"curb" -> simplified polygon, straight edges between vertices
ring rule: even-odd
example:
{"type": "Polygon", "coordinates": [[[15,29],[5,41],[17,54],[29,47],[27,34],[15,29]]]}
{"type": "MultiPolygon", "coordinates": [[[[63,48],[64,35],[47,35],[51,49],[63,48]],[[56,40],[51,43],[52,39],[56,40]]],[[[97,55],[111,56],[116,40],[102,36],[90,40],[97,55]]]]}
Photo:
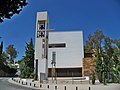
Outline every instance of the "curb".
{"type": "Polygon", "coordinates": [[[20,85],[25,87],[34,89],[39,90],[37,89],[42,90],[120,90],[120,84],[113,84],[115,83],[106,85],[99,84],[101,85],[95,85],[81,84],[49,84],[51,83],[42,84],[39,82],[35,81],[33,82],[29,81],[29,78],[27,82],[27,79],[13,78],[12,78],[8,80],[10,81],[8,82],[15,84],[20,85]]]}
{"type": "MultiPolygon", "coordinates": [[[[28,82],[24,82],[21,80],[17,80],[13,78],[8,79],[8,82],[14,84],[24,87],[34,89],[39,90],[37,89],[41,90],[39,89],[44,90],[46,90],[40,87],[32,86],[32,81],[31,83],[30,81],[31,84],[28,84],[28,82]]],[[[35,84],[34,82],[33,84],[35,84]]]]}

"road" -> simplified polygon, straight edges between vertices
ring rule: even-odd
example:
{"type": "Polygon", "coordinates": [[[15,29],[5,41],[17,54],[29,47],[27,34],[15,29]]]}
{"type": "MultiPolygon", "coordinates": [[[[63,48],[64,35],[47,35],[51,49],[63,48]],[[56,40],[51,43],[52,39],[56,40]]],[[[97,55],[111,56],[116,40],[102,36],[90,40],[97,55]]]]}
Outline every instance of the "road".
{"type": "Polygon", "coordinates": [[[24,87],[14,84],[8,82],[8,79],[10,78],[0,78],[0,90],[35,90],[37,89],[33,89],[24,87]]]}

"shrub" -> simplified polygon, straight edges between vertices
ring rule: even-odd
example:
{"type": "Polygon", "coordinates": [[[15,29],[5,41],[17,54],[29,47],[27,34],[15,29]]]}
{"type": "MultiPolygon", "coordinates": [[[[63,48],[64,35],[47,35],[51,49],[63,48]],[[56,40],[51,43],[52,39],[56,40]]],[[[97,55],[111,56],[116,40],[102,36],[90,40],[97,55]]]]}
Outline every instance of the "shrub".
{"type": "Polygon", "coordinates": [[[95,73],[93,71],[92,76],[92,83],[94,86],[95,82],[95,73]]]}

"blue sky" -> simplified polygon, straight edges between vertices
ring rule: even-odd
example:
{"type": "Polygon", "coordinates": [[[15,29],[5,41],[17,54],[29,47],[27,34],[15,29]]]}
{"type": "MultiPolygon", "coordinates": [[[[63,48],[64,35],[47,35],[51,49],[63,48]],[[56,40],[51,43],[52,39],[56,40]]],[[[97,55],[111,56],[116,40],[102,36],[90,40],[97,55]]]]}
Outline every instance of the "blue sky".
{"type": "Polygon", "coordinates": [[[35,31],[36,17],[36,13],[42,11],[48,11],[49,17],[49,28],[61,31],[72,30],[82,30],[84,34],[84,44],[87,39],[88,34],[92,34],[98,29],[103,31],[106,36],[110,36],[113,39],[119,39],[120,37],[120,1],[118,0],[28,0],[28,4],[19,15],[14,15],[11,20],[6,19],[1,25],[0,23],[0,36],[2,36],[2,38],[0,41],[4,41],[4,51],[9,44],[14,44],[15,47],[19,53],[18,52],[18,57],[15,59],[18,60],[24,56],[25,46],[25,42],[29,42],[31,37],[32,37],[35,42],[35,31]]]}

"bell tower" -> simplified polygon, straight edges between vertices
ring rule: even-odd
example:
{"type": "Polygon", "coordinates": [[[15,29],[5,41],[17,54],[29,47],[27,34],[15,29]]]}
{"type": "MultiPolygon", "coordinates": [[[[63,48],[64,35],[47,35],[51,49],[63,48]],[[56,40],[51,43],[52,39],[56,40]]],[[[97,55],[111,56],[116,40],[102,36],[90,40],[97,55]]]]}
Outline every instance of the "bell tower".
{"type": "Polygon", "coordinates": [[[36,26],[36,36],[35,40],[36,38],[35,49],[35,58],[34,62],[35,70],[34,69],[35,75],[35,79],[38,80],[44,80],[48,78],[48,17],[47,12],[39,12],[37,13],[36,26]]]}

